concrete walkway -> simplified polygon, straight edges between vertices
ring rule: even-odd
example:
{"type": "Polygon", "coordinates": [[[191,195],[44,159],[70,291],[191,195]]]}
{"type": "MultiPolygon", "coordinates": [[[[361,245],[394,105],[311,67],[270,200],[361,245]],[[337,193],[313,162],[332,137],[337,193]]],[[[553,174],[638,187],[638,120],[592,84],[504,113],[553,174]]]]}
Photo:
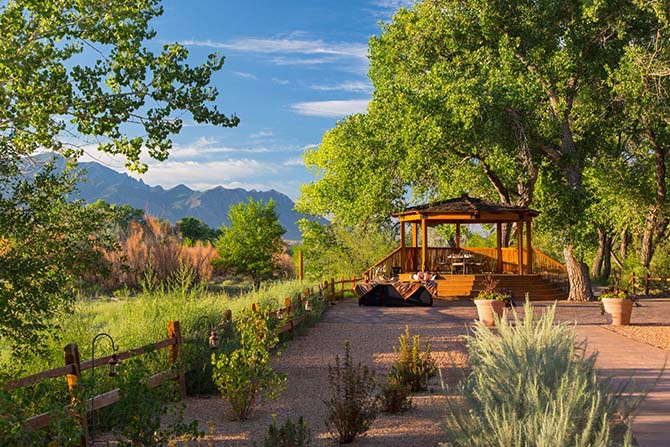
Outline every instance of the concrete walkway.
{"type": "Polygon", "coordinates": [[[591,351],[598,351],[597,366],[607,375],[616,378],[633,378],[633,389],[640,391],[651,390],[640,407],[637,415],[634,420],[633,429],[634,436],[641,447],[665,447],[670,446],[670,372],[667,368],[663,372],[663,367],[666,361],[667,351],[639,342],[609,330],[602,326],[586,325],[577,327],[578,337],[587,339],[587,349],[591,351]]]}

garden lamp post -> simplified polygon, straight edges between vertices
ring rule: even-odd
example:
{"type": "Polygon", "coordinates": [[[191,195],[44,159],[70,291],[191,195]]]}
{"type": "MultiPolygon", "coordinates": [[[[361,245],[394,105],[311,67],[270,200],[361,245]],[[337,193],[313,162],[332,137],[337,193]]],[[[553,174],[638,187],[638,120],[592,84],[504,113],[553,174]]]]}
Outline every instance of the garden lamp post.
{"type": "Polygon", "coordinates": [[[95,345],[99,338],[104,337],[108,338],[111,344],[113,350],[113,354],[108,362],[109,369],[108,376],[113,377],[117,376],[116,366],[121,362],[116,352],[118,349],[114,342],[113,338],[108,333],[99,333],[92,339],[91,346],[92,357],[91,376],[93,395],[91,398],[90,437],[91,441],[91,445],[93,445],[94,435],[93,437],[94,429],[94,421],[95,409],[94,405],[95,393],[95,345]]]}

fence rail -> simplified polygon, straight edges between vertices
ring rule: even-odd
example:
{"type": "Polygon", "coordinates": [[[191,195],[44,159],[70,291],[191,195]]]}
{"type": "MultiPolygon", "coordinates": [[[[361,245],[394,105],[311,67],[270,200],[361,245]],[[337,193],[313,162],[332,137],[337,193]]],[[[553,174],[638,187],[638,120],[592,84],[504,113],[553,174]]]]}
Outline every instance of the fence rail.
{"type": "MultiPolygon", "coordinates": [[[[65,347],[65,365],[7,382],[2,386],[5,392],[34,385],[48,379],[66,377],[72,403],[65,406],[66,411],[76,413],[78,408],[75,397],[83,371],[108,364],[113,357],[111,355],[84,361],[80,361],[77,344],[70,344],[65,347]]],[[[186,369],[181,364],[183,344],[195,340],[183,338],[178,321],[170,321],[167,325],[168,338],[152,343],[115,354],[117,360],[123,360],[150,352],[168,348],[170,369],[159,372],[145,379],[149,387],[156,387],[166,380],[177,380],[180,385],[182,398],[186,397],[185,377],[186,369]]],[[[305,314],[297,311],[305,308],[307,302],[317,299],[323,302],[333,302],[344,297],[346,284],[351,284],[351,290],[359,279],[354,276],[350,279],[341,278],[338,282],[333,278],[319,285],[316,290],[306,289],[304,295],[299,294],[295,300],[289,297],[284,299],[284,307],[268,312],[267,316],[285,322],[274,329],[277,334],[291,332],[305,320],[305,314]]],[[[85,431],[82,445],[87,445],[89,441],[88,427],[86,413],[106,407],[120,401],[120,390],[116,388],[83,401],[83,418],[79,422],[85,431]]],[[[29,418],[24,421],[26,428],[33,430],[48,427],[53,416],[47,412],[29,418]]],[[[251,307],[252,311],[261,311],[260,303],[253,303],[251,307]]],[[[228,310],[225,317],[227,321],[232,321],[232,313],[228,310]]]]}

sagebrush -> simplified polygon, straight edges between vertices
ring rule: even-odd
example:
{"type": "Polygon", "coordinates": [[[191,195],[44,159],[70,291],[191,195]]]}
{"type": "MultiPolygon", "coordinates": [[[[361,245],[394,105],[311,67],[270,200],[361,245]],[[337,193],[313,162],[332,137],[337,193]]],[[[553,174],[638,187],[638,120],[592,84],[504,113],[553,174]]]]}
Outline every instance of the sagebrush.
{"type": "Polygon", "coordinates": [[[586,355],[584,345],[577,344],[574,329],[565,323],[554,324],[555,305],[538,318],[534,316],[532,306],[527,302],[524,308],[524,319],[514,313],[514,323],[502,318],[494,333],[481,323],[476,323],[474,335],[468,338],[469,365],[472,371],[457,387],[458,398],[448,400],[445,424],[448,442],[441,445],[450,447],[489,446],[532,446],[573,447],[630,445],[631,413],[639,399],[623,398],[621,387],[617,390],[606,380],[599,379],[595,366],[596,354],[586,355]]]}
{"type": "Polygon", "coordinates": [[[302,416],[300,416],[297,422],[293,422],[290,417],[287,417],[283,425],[278,426],[274,418],[269,428],[262,447],[306,447],[310,445],[311,441],[311,433],[302,416]]]}

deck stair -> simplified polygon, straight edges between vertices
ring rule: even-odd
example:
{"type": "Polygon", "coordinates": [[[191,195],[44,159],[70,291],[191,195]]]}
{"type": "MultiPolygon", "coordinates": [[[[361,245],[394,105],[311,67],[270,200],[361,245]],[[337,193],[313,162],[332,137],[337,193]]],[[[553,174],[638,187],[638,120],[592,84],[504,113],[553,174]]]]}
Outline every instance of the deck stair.
{"type": "MultiPolygon", "coordinates": [[[[501,275],[493,275],[496,281],[498,281],[497,288],[510,291],[515,301],[523,301],[527,292],[531,301],[566,299],[568,294],[539,275],[515,275],[503,274],[501,275]]],[[[449,300],[470,299],[475,297],[484,287],[484,282],[486,275],[458,275],[440,274],[436,280],[438,287],[438,298],[449,300]]]]}

